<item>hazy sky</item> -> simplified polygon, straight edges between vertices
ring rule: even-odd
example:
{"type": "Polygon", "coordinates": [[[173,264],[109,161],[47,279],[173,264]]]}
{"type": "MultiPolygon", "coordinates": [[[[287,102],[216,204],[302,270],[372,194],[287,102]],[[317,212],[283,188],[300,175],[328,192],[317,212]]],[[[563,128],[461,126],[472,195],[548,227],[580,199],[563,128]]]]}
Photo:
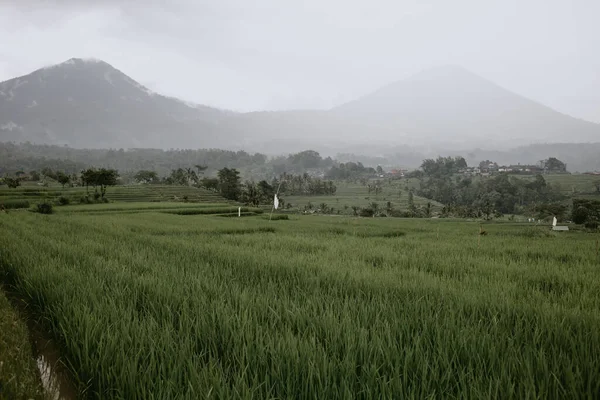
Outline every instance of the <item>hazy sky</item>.
{"type": "Polygon", "coordinates": [[[458,64],[511,90],[574,116],[600,122],[600,0],[360,0],[122,0],[0,0],[0,81],[28,73],[40,67],[61,62],[73,57],[91,57],[103,59],[153,90],[199,103],[242,111],[266,109],[327,108],[367,93],[381,86],[406,77],[423,69],[444,64],[458,64]]]}

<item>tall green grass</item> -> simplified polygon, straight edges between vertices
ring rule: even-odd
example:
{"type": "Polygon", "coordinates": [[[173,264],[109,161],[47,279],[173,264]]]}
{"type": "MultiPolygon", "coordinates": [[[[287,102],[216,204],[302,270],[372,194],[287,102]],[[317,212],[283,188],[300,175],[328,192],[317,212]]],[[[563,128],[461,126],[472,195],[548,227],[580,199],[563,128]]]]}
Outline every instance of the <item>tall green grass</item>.
{"type": "Polygon", "coordinates": [[[29,208],[30,204],[29,201],[25,200],[13,199],[14,200],[9,199],[7,200],[0,200],[0,205],[4,206],[5,209],[20,209],[29,208]]]}
{"type": "Polygon", "coordinates": [[[188,218],[166,214],[98,215],[60,214],[49,216],[16,213],[0,216],[0,250],[1,268],[45,319],[63,348],[65,357],[89,397],[102,398],[531,398],[596,398],[600,392],[600,264],[595,251],[595,235],[574,232],[544,235],[521,234],[526,227],[507,224],[486,225],[487,236],[478,237],[479,225],[456,221],[430,221],[302,217],[273,223],[262,219],[204,217],[188,218]]]}
{"type": "Polygon", "coordinates": [[[43,399],[41,383],[33,356],[31,343],[28,338],[27,326],[3,292],[4,288],[0,284],[0,399],[39,399],[43,399]]]}

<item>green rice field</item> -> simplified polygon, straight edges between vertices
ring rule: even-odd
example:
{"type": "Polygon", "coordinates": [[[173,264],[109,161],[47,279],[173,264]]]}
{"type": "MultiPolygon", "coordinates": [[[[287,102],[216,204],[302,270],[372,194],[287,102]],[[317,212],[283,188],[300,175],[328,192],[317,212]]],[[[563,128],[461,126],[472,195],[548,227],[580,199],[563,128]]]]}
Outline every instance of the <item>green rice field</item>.
{"type": "MultiPolygon", "coordinates": [[[[325,203],[329,207],[333,207],[336,212],[339,210],[341,214],[352,214],[351,206],[365,207],[370,206],[373,202],[378,203],[380,208],[384,209],[388,201],[392,204],[393,208],[401,210],[407,210],[409,206],[408,200],[409,196],[409,189],[416,187],[415,183],[410,180],[397,181],[390,185],[382,178],[382,192],[376,195],[373,192],[369,194],[366,186],[354,183],[336,182],[337,188],[335,195],[309,196],[283,196],[286,203],[292,204],[292,208],[301,210],[310,202],[316,210],[321,203],[325,203]]],[[[414,205],[421,206],[431,203],[434,211],[441,209],[443,205],[435,201],[424,198],[414,195],[414,205]]]]}
{"type": "Polygon", "coordinates": [[[229,218],[207,215],[181,215],[165,213],[150,203],[127,206],[114,204],[66,207],[52,216],[19,211],[0,215],[0,270],[4,279],[35,311],[61,348],[63,362],[67,365],[83,398],[227,399],[470,398],[558,399],[597,398],[600,394],[600,256],[597,245],[599,235],[583,231],[551,232],[548,227],[509,223],[483,224],[486,235],[480,235],[480,223],[448,220],[290,216],[289,220],[268,220],[261,216],[229,218]],[[118,213],[114,206],[144,209],[141,213],[118,213]],[[68,212],[83,206],[102,213],[68,212]]]}
{"type": "MultiPolygon", "coordinates": [[[[165,202],[182,201],[186,197],[189,202],[221,203],[226,201],[217,193],[203,189],[188,186],[166,185],[120,185],[107,188],[106,196],[110,201],[121,202],[165,202]]],[[[46,187],[28,183],[27,185],[12,189],[5,186],[0,187],[0,204],[13,201],[27,201],[34,202],[43,199],[53,200],[59,197],[63,196],[70,199],[71,203],[78,203],[81,197],[86,195],[88,192],[85,187],[69,187],[63,188],[58,185],[46,187]]],[[[90,186],[89,191],[90,196],[94,194],[94,189],[90,186]]]]}

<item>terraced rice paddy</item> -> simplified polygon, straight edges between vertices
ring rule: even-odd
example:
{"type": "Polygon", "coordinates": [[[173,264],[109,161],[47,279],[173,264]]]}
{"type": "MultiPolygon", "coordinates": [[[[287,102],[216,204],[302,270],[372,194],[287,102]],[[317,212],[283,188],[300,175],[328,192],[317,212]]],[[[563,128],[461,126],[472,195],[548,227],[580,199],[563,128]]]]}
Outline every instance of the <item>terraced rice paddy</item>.
{"type": "MultiPolygon", "coordinates": [[[[119,202],[156,202],[183,201],[185,196],[189,202],[219,203],[223,203],[224,199],[217,193],[203,189],[187,186],[165,185],[131,185],[129,186],[117,186],[108,188],[106,196],[110,201],[119,202]]],[[[72,203],[78,203],[81,197],[86,195],[87,192],[85,187],[63,188],[59,186],[49,187],[41,187],[29,185],[14,189],[10,189],[5,186],[0,188],[0,204],[15,201],[26,201],[35,202],[42,198],[53,200],[63,196],[69,198],[72,203]]],[[[93,187],[88,191],[93,195],[93,187]]]]}
{"type": "MultiPolygon", "coordinates": [[[[311,203],[314,209],[317,209],[321,203],[325,203],[329,207],[334,207],[334,213],[340,212],[342,214],[353,214],[351,206],[364,207],[369,207],[373,202],[377,203],[381,209],[385,209],[388,200],[394,209],[402,210],[406,210],[410,207],[408,202],[409,194],[409,189],[415,187],[414,181],[406,180],[400,182],[396,182],[392,185],[385,183],[385,179],[381,179],[384,181],[382,192],[376,195],[373,192],[369,194],[367,187],[359,184],[341,182],[336,184],[337,188],[335,195],[313,196],[283,196],[286,203],[292,204],[294,210],[303,210],[305,206],[311,203]]],[[[414,195],[414,205],[421,206],[431,203],[433,211],[441,209],[443,205],[435,201],[414,195]]]]}
{"type": "Polygon", "coordinates": [[[600,391],[600,259],[596,247],[597,235],[577,231],[553,233],[546,228],[504,223],[484,225],[487,236],[478,236],[479,225],[462,221],[293,217],[289,220],[267,221],[263,217],[229,218],[201,215],[171,215],[156,209],[141,213],[116,213],[108,203],[105,213],[63,212],[48,216],[31,213],[0,214],[0,269],[7,280],[45,321],[84,397],[97,398],[523,398],[597,398],[600,391]]]}

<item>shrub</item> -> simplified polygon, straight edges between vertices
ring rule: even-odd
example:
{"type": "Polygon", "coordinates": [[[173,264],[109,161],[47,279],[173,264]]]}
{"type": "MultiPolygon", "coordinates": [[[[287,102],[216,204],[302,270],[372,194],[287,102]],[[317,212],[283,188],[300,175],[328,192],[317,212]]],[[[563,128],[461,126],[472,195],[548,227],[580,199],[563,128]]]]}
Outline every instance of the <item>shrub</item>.
{"type": "Polygon", "coordinates": [[[100,199],[101,195],[99,192],[95,192],[94,195],[94,200],[98,201],[100,199]]]}
{"type": "Polygon", "coordinates": [[[103,197],[102,200],[103,203],[109,203],[109,200],[105,197],[103,197]]]}
{"type": "Polygon", "coordinates": [[[572,219],[574,223],[579,224],[583,224],[588,218],[588,209],[582,206],[576,208],[572,214],[572,219]]]}
{"type": "Polygon", "coordinates": [[[62,197],[59,197],[58,202],[59,205],[64,206],[70,204],[70,199],[64,196],[60,196],[62,197]]]}
{"type": "MultiPolygon", "coordinates": [[[[289,216],[285,214],[273,214],[270,219],[274,221],[281,220],[289,220],[289,216]]],[[[265,219],[269,219],[270,218],[266,216],[262,217],[265,219]]]]}
{"type": "Polygon", "coordinates": [[[585,223],[585,227],[588,229],[593,230],[597,230],[599,226],[599,221],[595,218],[589,218],[585,223]]]}
{"type": "Polygon", "coordinates": [[[372,217],[374,216],[374,212],[373,209],[369,208],[364,208],[360,210],[360,214],[358,214],[362,217],[372,217]]]}
{"type": "Polygon", "coordinates": [[[187,203],[189,199],[188,195],[184,195],[183,197],[183,201],[187,203]]]}
{"type": "Polygon", "coordinates": [[[38,203],[37,206],[37,212],[43,214],[52,214],[53,212],[53,207],[51,203],[47,202],[42,202],[44,203],[38,203]]]}
{"type": "Polygon", "coordinates": [[[7,200],[2,203],[5,209],[14,209],[29,208],[30,204],[29,201],[25,200],[7,200]]]}
{"type": "Polygon", "coordinates": [[[584,199],[573,199],[573,203],[572,220],[577,224],[584,224],[589,219],[600,219],[600,200],[584,199]]]}

